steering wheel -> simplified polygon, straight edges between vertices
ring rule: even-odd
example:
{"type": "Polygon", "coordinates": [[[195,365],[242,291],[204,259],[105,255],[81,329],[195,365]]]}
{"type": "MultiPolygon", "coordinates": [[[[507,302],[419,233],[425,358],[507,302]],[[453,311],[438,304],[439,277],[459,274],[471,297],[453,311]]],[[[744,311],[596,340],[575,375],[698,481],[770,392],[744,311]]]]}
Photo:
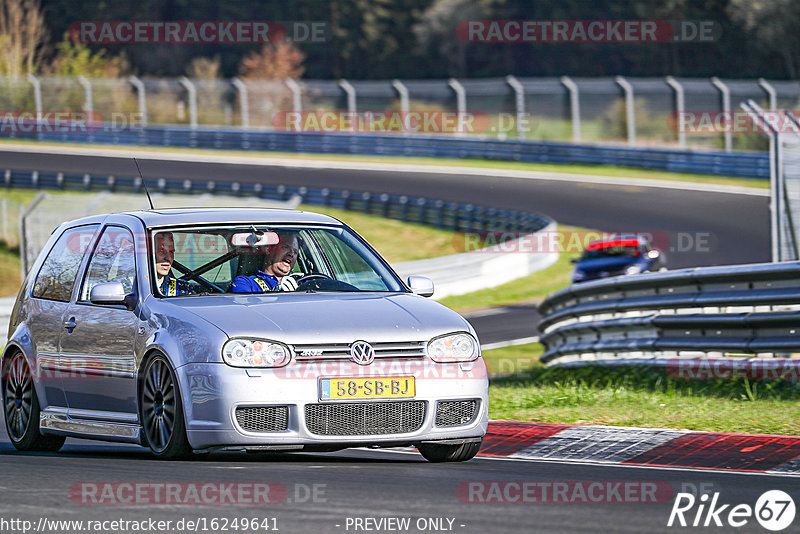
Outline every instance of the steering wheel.
{"type": "Polygon", "coordinates": [[[207,280],[199,275],[187,273],[187,274],[180,278],[185,280],[186,278],[197,281],[201,285],[208,289],[216,290],[221,293],[225,293],[225,290],[213,283],[207,280]]]}
{"type": "Polygon", "coordinates": [[[322,273],[309,273],[297,279],[298,286],[304,283],[312,280],[323,279],[334,279],[330,276],[322,273]]]}

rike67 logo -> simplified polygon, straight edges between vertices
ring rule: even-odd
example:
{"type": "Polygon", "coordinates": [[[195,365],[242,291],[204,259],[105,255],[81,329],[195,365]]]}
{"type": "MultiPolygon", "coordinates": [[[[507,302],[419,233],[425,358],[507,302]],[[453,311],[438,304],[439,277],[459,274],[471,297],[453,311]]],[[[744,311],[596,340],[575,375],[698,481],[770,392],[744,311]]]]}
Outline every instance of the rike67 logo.
{"type": "Polygon", "coordinates": [[[796,510],[794,501],[788,494],[780,490],[771,490],[762,494],[757,500],[754,507],[744,503],[734,504],[720,502],[720,493],[716,492],[711,495],[705,493],[697,497],[691,493],[678,493],[669,516],[667,526],[694,527],[709,527],[709,526],[738,528],[748,524],[754,519],[764,528],[771,531],[782,531],[791,525],[795,517],[796,510]]]}

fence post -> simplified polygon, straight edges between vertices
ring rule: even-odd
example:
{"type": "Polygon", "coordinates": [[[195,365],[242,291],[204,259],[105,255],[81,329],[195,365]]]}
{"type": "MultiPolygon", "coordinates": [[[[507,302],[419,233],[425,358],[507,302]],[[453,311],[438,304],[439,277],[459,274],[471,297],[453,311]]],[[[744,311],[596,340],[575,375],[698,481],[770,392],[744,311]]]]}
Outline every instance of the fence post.
{"type": "Polygon", "coordinates": [[[400,98],[401,112],[404,118],[408,115],[410,109],[409,102],[409,93],[407,88],[399,79],[393,79],[392,82],[392,86],[397,92],[400,98]]]}
{"type": "Polygon", "coordinates": [[[466,92],[462,84],[456,78],[452,78],[447,81],[449,86],[454,92],[456,97],[458,120],[458,126],[457,135],[463,135],[466,133],[464,129],[466,109],[466,92]]]}
{"type": "Polygon", "coordinates": [[[524,117],[525,111],[525,99],[524,88],[517,78],[509,74],[505,79],[509,86],[514,90],[515,94],[516,118],[517,139],[524,139],[525,137],[524,117]]]}
{"type": "Polygon", "coordinates": [[[354,115],[357,111],[356,100],[357,95],[354,86],[344,79],[340,79],[338,84],[346,94],[347,98],[347,109],[349,113],[354,115]]]}
{"type": "Polygon", "coordinates": [[[284,81],[285,85],[289,88],[292,93],[293,97],[293,111],[298,112],[302,112],[302,91],[300,85],[293,79],[285,79],[284,81]]]}
{"type": "Polygon", "coordinates": [[[626,117],[627,140],[629,145],[634,145],[636,141],[635,108],[633,87],[623,76],[617,76],[615,79],[616,83],[621,87],[625,95],[626,117]]]}
{"type": "Polygon", "coordinates": [[[131,76],[127,79],[133,85],[137,92],[139,113],[141,117],[141,122],[143,127],[146,127],[148,123],[147,117],[146,96],[145,86],[141,80],[135,76],[131,76]]]}
{"type": "Polygon", "coordinates": [[[667,84],[675,91],[675,109],[677,117],[676,125],[678,132],[678,144],[680,148],[686,148],[686,134],[681,125],[682,117],[685,111],[685,102],[683,86],[672,76],[667,76],[665,79],[667,84]]]}
{"type": "Polygon", "coordinates": [[[231,82],[239,94],[239,98],[241,118],[241,123],[243,128],[249,128],[249,105],[247,88],[245,83],[238,78],[233,78],[231,82]]]}
{"type": "Polygon", "coordinates": [[[8,222],[7,220],[7,198],[3,196],[0,200],[0,205],[2,221],[2,231],[3,239],[8,246],[9,244],[8,222]]]}
{"type": "Polygon", "coordinates": [[[28,74],[27,78],[33,87],[36,116],[36,124],[37,132],[41,132],[41,123],[43,111],[42,101],[41,86],[40,80],[32,74],[28,74]]]}
{"type": "Polygon", "coordinates": [[[560,80],[562,84],[566,87],[570,95],[570,102],[571,118],[573,134],[573,142],[581,142],[581,123],[580,112],[579,89],[577,85],[572,79],[566,76],[562,76],[560,80]]]}
{"type": "Polygon", "coordinates": [[[197,129],[197,97],[195,84],[191,80],[184,76],[178,81],[187,89],[189,98],[190,125],[192,129],[197,129]]]}
{"type": "Polygon", "coordinates": [[[764,78],[759,78],[758,83],[761,88],[767,93],[768,97],[769,105],[769,110],[773,111],[777,110],[777,93],[773,86],[764,78]]]}
{"type": "Polygon", "coordinates": [[[729,124],[723,133],[725,152],[732,152],[732,140],[731,123],[734,121],[731,115],[730,102],[730,92],[728,87],[717,77],[711,77],[711,83],[719,90],[722,102],[722,111],[724,116],[728,117],[729,124]]]}
{"type": "Polygon", "coordinates": [[[21,210],[20,215],[20,240],[21,278],[24,281],[30,268],[29,262],[26,218],[46,196],[46,192],[40,191],[29,205],[21,210]]]}
{"type": "MultiPolygon", "coordinates": [[[[84,75],[79,75],[77,78],[78,82],[82,85],[84,89],[85,99],[84,109],[87,113],[92,114],[93,112],[93,102],[92,87],[90,82],[84,75]]],[[[90,121],[92,118],[90,116],[90,121]]]]}

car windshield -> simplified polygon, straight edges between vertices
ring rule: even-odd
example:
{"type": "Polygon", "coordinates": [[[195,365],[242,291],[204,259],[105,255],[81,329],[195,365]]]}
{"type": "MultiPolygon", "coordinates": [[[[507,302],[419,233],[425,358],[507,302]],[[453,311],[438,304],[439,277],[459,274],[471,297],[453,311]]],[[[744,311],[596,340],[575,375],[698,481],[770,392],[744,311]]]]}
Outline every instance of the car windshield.
{"type": "Polygon", "coordinates": [[[365,291],[396,292],[405,290],[401,283],[381,259],[352,232],[345,227],[260,224],[248,224],[160,229],[151,232],[151,270],[155,275],[154,295],[173,297],[229,293],[260,293],[268,291],[343,292],[358,292],[365,291]]]}
{"type": "Polygon", "coordinates": [[[605,247],[600,246],[584,251],[580,261],[593,259],[613,257],[636,257],[642,254],[638,246],[611,246],[605,247]]]}

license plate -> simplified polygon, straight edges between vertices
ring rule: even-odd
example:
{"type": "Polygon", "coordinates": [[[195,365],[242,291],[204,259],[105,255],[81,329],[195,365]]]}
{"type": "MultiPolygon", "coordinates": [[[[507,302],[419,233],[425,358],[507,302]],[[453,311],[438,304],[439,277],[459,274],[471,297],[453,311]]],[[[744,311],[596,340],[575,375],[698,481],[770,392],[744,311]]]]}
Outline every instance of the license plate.
{"type": "Polygon", "coordinates": [[[351,378],[321,378],[319,383],[320,391],[320,400],[364,399],[381,398],[403,398],[415,396],[415,377],[409,376],[393,377],[351,378]]]}

